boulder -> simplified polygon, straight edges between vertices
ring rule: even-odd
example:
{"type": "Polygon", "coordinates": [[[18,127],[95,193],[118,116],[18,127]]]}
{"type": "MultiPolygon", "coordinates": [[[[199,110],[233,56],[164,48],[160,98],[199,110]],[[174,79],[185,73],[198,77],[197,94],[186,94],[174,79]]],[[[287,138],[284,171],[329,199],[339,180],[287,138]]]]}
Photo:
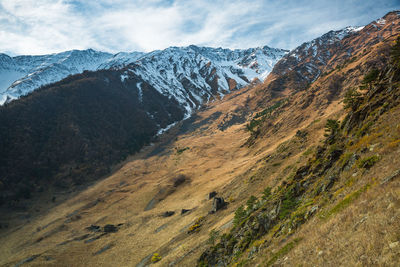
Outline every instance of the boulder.
{"type": "Polygon", "coordinates": [[[217,195],[217,192],[215,191],[213,191],[208,194],[208,198],[209,200],[213,198],[217,195]]]}
{"type": "Polygon", "coordinates": [[[114,225],[112,224],[108,224],[104,226],[103,231],[106,233],[114,233],[118,231],[118,228],[114,225]]]}
{"type": "Polygon", "coordinates": [[[181,215],[185,214],[186,213],[191,211],[191,209],[182,209],[181,211],[181,215]]]}
{"type": "Polygon", "coordinates": [[[173,211],[167,211],[163,213],[162,216],[163,217],[169,217],[174,215],[176,213],[173,211]]]}
{"type": "Polygon", "coordinates": [[[227,204],[222,197],[215,197],[213,201],[212,207],[212,211],[211,209],[210,213],[214,213],[226,207],[227,204]]]}

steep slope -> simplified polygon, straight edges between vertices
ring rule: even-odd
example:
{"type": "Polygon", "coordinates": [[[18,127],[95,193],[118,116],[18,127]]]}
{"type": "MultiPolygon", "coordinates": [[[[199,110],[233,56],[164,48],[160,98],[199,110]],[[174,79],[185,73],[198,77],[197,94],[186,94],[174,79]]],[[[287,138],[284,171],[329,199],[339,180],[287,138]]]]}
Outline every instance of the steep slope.
{"type": "MultiPolygon", "coordinates": [[[[333,266],[382,265],[395,266],[400,259],[398,226],[400,206],[398,172],[400,150],[399,53],[400,40],[396,41],[400,27],[399,12],[393,12],[384,17],[386,23],[376,30],[374,22],[355,34],[341,40],[338,46],[329,50],[331,55],[327,69],[305,90],[290,86],[273,91],[269,86],[279,75],[270,75],[264,84],[254,84],[207,105],[187,120],[176,125],[157,144],[145,148],[111,176],[55,207],[46,209],[51,196],[34,206],[41,211],[28,208],[15,216],[13,223],[25,223],[19,228],[12,226],[1,233],[0,264],[10,265],[71,266],[75,265],[96,266],[144,266],[152,264],[156,266],[235,265],[243,266],[270,265],[294,266],[299,265],[333,266]],[[208,195],[214,191],[228,203],[225,208],[210,214],[213,202],[208,195]],[[338,76],[344,77],[339,87],[334,84],[338,76]],[[351,47],[354,52],[349,59],[346,52],[351,47]]],[[[310,57],[305,59],[312,63],[314,59],[310,57]]]]}
{"type": "MultiPolygon", "coordinates": [[[[400,214],[391,208],[399,203],[398,162],[398,129],[400,62],[399,52],[400,46],[400,12],[392,12],[377,22],[371,23],[358,33],[343,39],[332,51],[327,67],[338,66],[323,75],[302,92],[297,88],[283,87],[281,97],[286,97],[286,103],[258,113],[248,125],[253,134],[246,144],[253,146],[258,146],[273,135],[288,127],[300,127],[295,136],[277,151],[282,158],[293,157],[302,142],[309,142],[310,130],[319,119],[304,127],[304,117],[295,116],[300,112],[312,116],[311,110],[330,112],[339,106],[337,100],[343,98],[345,113],[337,109],[326,122],[324,140],[317,146],[305,149],[294,165],[286,165],[292,171],[270,175],[269,170],[279,156],[274,153],[265,158],[265,165],[253,174],[252,179],[273,179],[275,185],[266,187],[261,197],[250,197],[246,204],[236,209],[233,229],[221,236],[220,241],[203,253],[198,262],[198,266],[224,266],[237,264],[241,266],[253,266],[258,264],[290,266],[297,265],[392,265],[399,261],[398,238],[399,232],[394,224],[400,214]],[[361,246],[368,239],[367,235],[373,238],[374,249],[361,246]],[[384,207],[390,202],[392,206],[386,211],[378,210],[374,205],[384,207]],[[368,234],[357,228],[365,222],[368,228],[368,234]],[[334,217],[342,214],[344,225],[334,217]],[[371,209],[356,207],[363,202],[371,209]],[[348,253],[346,247],[360,248],[348,253]],[[303,230],[302,225],[310,221],[310,225],[303,230]],[[297,100],[284,94],[290,92],[297,100]],[[381,193],[386,191],[386,197],[378,197],[381,193]],[[380,227],[384,227],[386,233],[380,233],[380,227]],[[336,244],[339,239],[345,244],[336,244]],[[361,214],[352,214],[354,210],[361,214]],[[337,118],[344,118],[341,123],[337,118]],[[331,242],[333,235],[337,238],[331,242]],[[351,60],[345,60],[351,55],[351,60]],[[335,232],[332,236],[329,231],[335,232]]],[[[296,78],[286,76],[284,71],[282,80],[295,84],[296,78]]],[[[271,85],[272,79],[266,82],[264,90],[271,85]]],[[[302,61],[314,64],[311,57],[302,61]]],[[[300,63],[300,68],[306,64],[300,63]]],[[[305,80],[301,78],[298,84],[305,80]]]]}

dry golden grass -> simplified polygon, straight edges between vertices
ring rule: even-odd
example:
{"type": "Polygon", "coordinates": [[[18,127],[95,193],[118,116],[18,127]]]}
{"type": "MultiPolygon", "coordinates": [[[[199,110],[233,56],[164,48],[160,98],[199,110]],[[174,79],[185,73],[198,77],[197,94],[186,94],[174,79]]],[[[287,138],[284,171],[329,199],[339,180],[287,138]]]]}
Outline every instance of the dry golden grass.
{"type": "MultiPolygon", "coordinates": [[[[251,195],[260,195],[266,186],[278,186],[295,167],[305,163],[308,158],[307,150],[318,145],[323,135],[326,118],[343,119],[344,114],[339,96],[328,102],[324,88],[333,74],[349,75],[339,94],[357,85],[362,73],[364,62],[375,53],[379,43],[369,53],[364,53],[362,48],[365,41],[361,38],[354,40],[358,60],[314,82],[306,91],[293,93],[288,87],[279,95],[292,101],[273,122],[274,127],[265,129],[265,134],[251,147],[243,146],[249,137],[245,125],[252,116],[267,107],[268,93],[264,89],[273,76],[267,82],[240,90],[210,104],[199,112],[189,131],[179,132],[179,126],[175,127],[156,144],[145,148],[138,154],[128,159],[123,166],[112,175],[54,207],[29,221],[21,219],[21,227],[15,227],[0,235],[0,266],[12,266],[34,255],[40,255],[23,266],[134,266],[143,259],[158,253],[162,258],[153,266],[168,266],[171,262],[178,266],[193,266],[205,247],[211,229],[227,231],[232,224],[234,210],[251,195]],[[99,225],[123,223],[117,233],[111,233],[89,243],[78,239],[88,232],[85,228],[93,224],[99,225]],[[208,214],[212,202],[206,199],[208,193],[214,190],[230,202],[227,208],[215,214],[208,214]],[[222,131],[217,127],[234,115],[247,114],[247,122],[229,127],[222,131]],[[171,190],[172,179],[182,173],[191,180],[171,190]],[[306,141],[294,142],[295,134],[299,129],[308,131],[306,141]],[[200,216],[206,217],[195,233],[187,234],[188,230],[200,216]],[[152,198],[159,198],[152,209],[144,210],[152,198]],[[217,112],[221,112],[221,116],[206,123],[201,123],[217,112]],[[175,215],[166,218],[159,216],[166,211],[176,211],[175,215]],[[179,215],[182,208],[193,210],[183,215],[179,215]],[[308,98],[313,99],[307,107],[302,105],[308,98]],[[283,158],[282,147],[287,153],[283,158]],[[97,255],[103,248],[109,248],[97,255]],[[275,160],[266,161],[270,157],[275,160]],[[155,156],[152,151],[158,151],[155,156]]],[[[283,258],[277,258],[276,264],[291,266],[323,266],[392,265],[399,260],[399,246],[392,245],[399,240],[399,182],[395,181],[383,187],[376,185],[360,195],[353,203],[327,221],[323,221],[317,216],[286,241],[291,242],[295,236],[302,238],[283,258]]],[[[334,196],[339,200],[362,186],[390,173],[396,166],[400,166],[397,142],[399,138],[399,123],[397,120],[397,132],[386,139],[391,141],[376,147],[373,153],[381,153],[385,156],[369,171],[364,173],[358,172],[352,182],[334,196]]],[[[278,238],[268,245],[275,254],[287,244],[278,238]]],[[[385,140],[386,136],[370,135],[360,147],[373,145],[377,140],[385,140]]],[[[399,114],[394,113],[387,121],[394,122],[399,114]]],[[[385,32],[382,37],[387,39],[390,33],[385,32]]],[[[261,242],[260,247],[266,246],[268,242],[261,242]]],[[[266,261],[265,257],[260,257],[260,263],[266,261]]],[[[379,33],[373,32],[371,39],[379,33]]],[[[350,170],[346,175],[353,176],[350,170]]]]}
{"type": "MultiPolygon", "coordinates": [[[[22,228],[3,234],[0,246],[0,264],[17,263],[34,255],[41,255],[25,265],[72,266],[129,266],[154,253],[159,253],[163,259],[155,264],[163,266],[169,262],[180,262],[180,266],[191,266],[201,252],[211,229],[228,230],[235,209],[252,194],[261,194],[262,189],[274,181],[268,178],[273,173],[267,173],[265,177],[256,181],[249,180],[249,174],[256,171],[262,165],[262,159],[273,153],[280,143],[290,140],[299,128],[305,128],[315,120],[315,115],[299,120],[289,114],[285,115],[288,123],[250,148],[243,146],[249,135],[245,128],[245,124],[234,125],[223,131],[218,130],[218,125],[223,121],[225,114],[236,113],[238,109],[243,109],[248,95],[252,96],[256,90],[257,86],[230,94],[221,101],[214,102],[198,114],[195,125],[218,111],[222,113],[220,117],[204,125],[181,134],[177,133],[177,127],[158,144],[145,148],[138,154],[131,158],[111,176],[99,182],[70,199],[29,222],[24,222],[22,228]],[[93,224],[99,225],[124,223],[118,232],[109,234],[89,243],[80,240],[70,241],[89,232],[84,229],[93,224]],[[151,199],[160,195],[161,189],[170,188],[172,184],[171,179],[182,173],[190,179],[190,183],[185,183],[163,196],[153,209],[144,211],[151,199]],[[230,202],[227,209],[221,211],[214,215],[207,215],[212,201],[206,200],[207,194],[215,190],[230,202]],[[187,230],[197,218],[206,215],[206,219],[198,232],[188,235],[187,230]],[[146,156],[161,145],[165,149],[155,156],[146,156]],[[159,216],[166,211],[176,211],[175,215],[167,218],[159,216]],[[193,210],[189,213],[181,216],[179,211],[184,208],[193,210]],[[109,249],[98,255],[93,254],[110,244],[109,249]],[[176,148],[190,148],[178,153],[176,148]],[[172,139],[176,141],[168,143],[172,139]]],[[[301,146],[297,152],[283,163],[271,166],[277,175],[289,165],[295,164],[308,145],[301,146]]],[[[323,126],[323,121],[310,127],[309,145],[317,145],[323,126]]],[[[331,111],[341,110],[339,105],[331,111]]],[[[297,111],[293,109],[289,113],[297,111]]]]}

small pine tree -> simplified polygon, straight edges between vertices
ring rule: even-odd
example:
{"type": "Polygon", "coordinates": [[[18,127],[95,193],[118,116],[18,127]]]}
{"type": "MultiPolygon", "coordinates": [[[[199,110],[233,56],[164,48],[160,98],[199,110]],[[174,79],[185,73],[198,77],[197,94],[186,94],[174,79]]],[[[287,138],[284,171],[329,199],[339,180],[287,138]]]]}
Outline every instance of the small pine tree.
{"type": "Polygon", "coordinates": [[[339,121],[337,120],[332,119],[328,119],[326,124],[325,127],[325,136],[327,137],[331,136],[335,136],[337,133],[339,129],[339,121]]]}
{"type": "Polygon", "coordinates": [[[252,209],[256,206],[257,202],[257,198],[256,197],[252,195],[253,196],[250,196],[249,200],[248,198],[246,205],[247,203],[247,210],[249,211],[254,210],[252,209]]]}
{"type": "Polygon", "coordinates": [[[246,216],[246,210],[245,212],[244,208],[242,204],[235,212],[234,218],[233,222],[235,226],[239,225],[244,219],[246,216]]]}
{"type": "Polygon", "coordinates": [[[208,243],[212,245],[214,245],[220,234],[220,231],[214,229],[210,231],[209,236],[208,243]]]}
{"type": "Polygon", "coordinates": [[[346,109],[350,109],[355,110],[360,100],[361,96],[361,95],[357,90],[352,88],[345,93],[343,102],[344,104],[344,108],[346,109]]]}
{"type": "Polygon", "coordinates": [[[363,80],[363,84],[369,85],[369,89],[373,88],[372,87],[372,83],[378,78],[379,74],[379,70],[377,69],[372,69],[369,73],[364,76],[363,80]]]}
{"type": "Polygon", "coordinates": [[[271,189],[270,187],[266,187],[263,192],[263,194],[262,199],[266,200],[267,199],[271,196],[271,189]]]}

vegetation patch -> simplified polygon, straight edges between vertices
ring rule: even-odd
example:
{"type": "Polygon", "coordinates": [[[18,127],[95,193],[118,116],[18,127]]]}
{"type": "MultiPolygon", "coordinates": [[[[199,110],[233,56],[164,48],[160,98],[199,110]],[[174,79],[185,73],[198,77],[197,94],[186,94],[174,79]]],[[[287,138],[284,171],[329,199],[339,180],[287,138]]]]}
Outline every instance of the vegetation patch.
{"type": "Polygon", "coordinates": [[[359,160],[358,163],[358,167],[361,168],[369,169],[370,168],[377,162],[378,162],[380,158],[379,155],[372,155],[374,156],[365,157],[359,160]]]}
{"type": "Polygon", "coordinates": [[[216,241],[220,236],[220,231],[214,229],[212,230],[211,230],[209,234],[209,238],[207,242],[208,244],[213,245],[214,245],[216,241]]]}
{"type": "Polygon", "coordinates": [[[162,257],[157,253],[154,253],[152,257],[151,258],[151,262],[154,263],[161,261],[162,257]]]}
{"type": "Polygon", "coordinates": [[[177,147],[174,149],[176,150],[176,154],[179,155],[183,153],[185,151],[191,149],[188,147],[181,148],[177,147]]]}
{"type": "Polygon", "coordinates": [[[205,218],[206,217],[202,216],[198,218],[197,218],[193,225],[190,226],[187,233],[190,234],[192,234],[196,232],[200,231],[200,227],[201,227],[203,222],[205,218]]]}
{"type": "Polygon", "coordinates": [[[321,215],[321,218],[326,220],[327,219],[333,215],[338,213],[346,208],[358,198],[361,194],[369,189],[370,185],[368,184],[366,185],[360,189],[348,195],[342,200],[338,203],[330,210],[324,214],[321,215]]]}
{"type": "Polygon", "coordinates": [[[268,107],[262,111],[257,113],[256,114],[253,118],[246,126],[247,130],[251,132],[255,132],[255,128],[259,125],[266,119],[272,116],[273,113],[278,109],[288,102],[287,98],[282,100],[278,101],[272,105],[268,107]]]}

